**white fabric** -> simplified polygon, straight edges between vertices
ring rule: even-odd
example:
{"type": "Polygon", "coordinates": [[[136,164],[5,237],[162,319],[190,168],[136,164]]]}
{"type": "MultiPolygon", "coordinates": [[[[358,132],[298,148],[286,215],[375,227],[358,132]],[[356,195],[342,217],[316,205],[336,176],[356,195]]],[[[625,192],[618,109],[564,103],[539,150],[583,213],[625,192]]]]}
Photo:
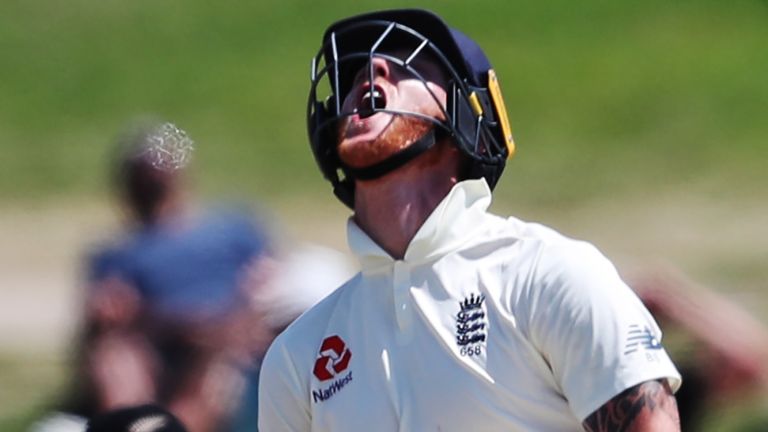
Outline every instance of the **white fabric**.
{"type": "Polygon", "coordinates": [[[255,304],[267,306],[262,311],[264,321],[273,328],[282,328],[353,276],[357,270],[351,259],[337,250],[316,244],[305,243],[294,246],[285,256],[280,257],[276,267],[268,277],[265,285],[260,287],[253,295],[255,304]]]}
{"type": "Polygon", "coordinates": [[[60,412],[52,412],[42,419],[41,419],[30,426],[29,432],[85,432],[87,428],[87,419],[79,416],[60,412]]]}
{"type": "Polygon", "coordinates": [[[362,272],[298,319],[271,345],[260,374],[259,430],[270,431],[557,431],[580,430],[583,419],[622,390],[651,379],[667,378],[675,390],[681,377],[658,342],[662,335],[646,309],[619,277],[613,266],[590,244],[565,238],[551,229],[512,218],[504,219],[487,213],[491,193],[483,180],[460,182],[430,216],[409,245],[404,260],[393,260],[350,219],[348,230],[350,247],[360,260],[362,272]],[[334,348],[320,352],[324,339],[337,335],[334,348]],[[464,346],[458,342],[461,335],[477,338],[464,346]],[[462,312],[461,303],[481,304],[462,312]],[[320,376],[333,377],[322,381],[313,372],[319,363],[320,376]],[[349,353],[348,364],[341,360],[349,353]],[[475,313],[475,319],[462,320],[475,313]]]}

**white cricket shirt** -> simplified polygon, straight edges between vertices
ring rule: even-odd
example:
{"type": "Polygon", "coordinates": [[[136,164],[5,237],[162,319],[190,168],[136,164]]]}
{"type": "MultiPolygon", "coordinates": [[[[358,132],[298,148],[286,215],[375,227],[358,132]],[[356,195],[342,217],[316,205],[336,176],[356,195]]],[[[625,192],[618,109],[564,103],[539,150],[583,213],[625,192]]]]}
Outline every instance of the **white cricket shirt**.
{"type": "Polygon", "coordinates": [[[625,389],[647,380],[667,378],[674,390],[680,386],[680,376],[661,345],[661,331],[639,300],[620,278],[612,264],[588,243],[572,240],[542,226],[486,213],[492,198],[485,180],[469,180],[457,184],[418,231],[402,260],[394,260],[350,220],[348,227],[350,248],[361,260],[361,272],[294,322],[271,346],[261,369],[259,419],[260,431],[407,432],[442,431],[576,431],[588,415],[625,389]]]}

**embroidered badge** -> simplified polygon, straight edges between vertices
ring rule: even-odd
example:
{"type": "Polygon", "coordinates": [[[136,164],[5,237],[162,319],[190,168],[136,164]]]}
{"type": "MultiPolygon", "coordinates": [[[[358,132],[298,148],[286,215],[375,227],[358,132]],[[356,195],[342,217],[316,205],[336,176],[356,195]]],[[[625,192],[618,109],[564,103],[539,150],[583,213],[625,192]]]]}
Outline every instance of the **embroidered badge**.
{"type": "Polygon", "coordinates": [[[475,295],[474,293],[459,303],[460,310],[457,314],[456,335],[456,339],[462,356],[473,356],[482,354],[482,344],[486,339],[486,316],[482,307],[485,299],[484,295],[475,295]]]}

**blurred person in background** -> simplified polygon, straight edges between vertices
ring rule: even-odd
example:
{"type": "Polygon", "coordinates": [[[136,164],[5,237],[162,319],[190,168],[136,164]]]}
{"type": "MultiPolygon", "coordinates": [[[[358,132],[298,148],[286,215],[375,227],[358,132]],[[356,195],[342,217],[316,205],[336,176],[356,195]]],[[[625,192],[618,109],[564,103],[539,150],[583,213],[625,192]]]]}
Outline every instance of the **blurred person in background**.
{"type": "MultiPolygon", "coordinates": [[[[679,271],[669,268],[657,268],[631,278],[631,285],[643,302],[658,320],[665,333],[672,335],[674,339],[671,355],[679,367],[685,386],[676,394],[679,410],[682,430],[694,432],[702,429],[712,412],[750,403],[762,399],[768,400],[768,328],[737,303],[724,295],[690,281],[679,271]]],[[[760,430],[764,430],[768,424],[761,424],[760,430]]]]}
{"type": "Polygon", "coordinates": [[[168,408],[191,432],[256,430],[257,381],[260,358],[275,335],[300,313],[325,295],[350,273],[341,254],[320,247],[294,246],[284,253],[271,226],[242,208],[229,206],[204,209],[197,203],[189,183],[189,164],[193,143],[184,131],[169,123],[144,122],[119,138],[113,170],[115,192],[127,215],[124,236],[97,251],[88,259],[83,331],[74,390],[68,396],[61,415],[36,424],[36,431],[83,430],[83,421],[95,415],[123,407],[152,403],[168,408]],[[66,422],[74,426],[69,429],[61,429],[66,422]],[[293,281],[283,275],[292,272],[293,281]]]}

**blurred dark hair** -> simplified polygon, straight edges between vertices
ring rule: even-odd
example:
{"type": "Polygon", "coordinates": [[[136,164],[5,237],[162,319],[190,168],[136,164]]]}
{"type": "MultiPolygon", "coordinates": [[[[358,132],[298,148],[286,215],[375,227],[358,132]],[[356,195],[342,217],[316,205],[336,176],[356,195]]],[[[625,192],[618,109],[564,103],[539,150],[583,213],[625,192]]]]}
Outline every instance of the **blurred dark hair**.
{"type": "Polygon", "coordinates": [[[143,224],[151,223],[154,213],[158,206],[168,195],[173,179],[183,167],[168,170],[158,166],[156,160],[156,152],[153,152],[154,139],[159,133],[162,127],[168,123],[152,118],[143,118],[133,122],[118,136],[113,154],[111,168],[112,185],[120,197],[128,206],[138,220],[143,224]]]}

